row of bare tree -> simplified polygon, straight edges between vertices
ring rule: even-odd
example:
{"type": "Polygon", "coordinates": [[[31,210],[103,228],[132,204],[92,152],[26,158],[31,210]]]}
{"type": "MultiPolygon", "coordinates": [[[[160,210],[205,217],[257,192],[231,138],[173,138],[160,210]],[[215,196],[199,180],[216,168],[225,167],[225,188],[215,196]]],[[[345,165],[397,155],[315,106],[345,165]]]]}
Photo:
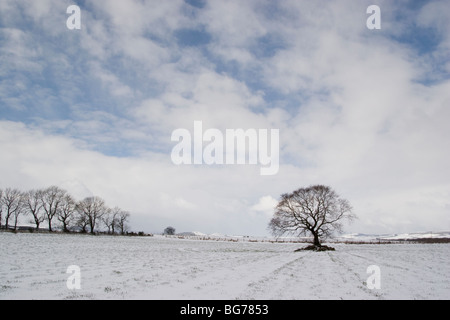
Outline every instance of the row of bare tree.
{"type": "Polygon", "coordinates": [[[0,226],[9,230],[11,219],[13,223],[13,229],[17,230],[18,219],[22,215],[32,216],[30,222],[34,223],[37,231],[45,220],[48,224],[48,231],[53,231],[55,221],[60,223],[61,228],[65,233],[75,229],[85,233],[87,232],[94,233],[102,224],[110,234],[118,233],[123,234],[128,230],[128,225],[130,213],[117,207],[110,208],[106,205],[104,200],[98,197],[88,197],[80,201],[76,201],[67,191],[56,186],[53,186],[43,189],[32,190],[24,192],[18,189],[8,188],[4,190],[0,189],[0,226]]]}

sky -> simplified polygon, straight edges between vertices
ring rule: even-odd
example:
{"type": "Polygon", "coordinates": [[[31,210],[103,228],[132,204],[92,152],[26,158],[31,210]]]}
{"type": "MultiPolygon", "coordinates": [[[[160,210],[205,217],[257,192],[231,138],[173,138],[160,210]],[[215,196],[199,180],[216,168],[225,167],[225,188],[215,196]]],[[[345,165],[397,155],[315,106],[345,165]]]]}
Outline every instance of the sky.
{"type": "Polygon", "coordinates": [[[131,213],[130,227],[135,231],[162,232],[169,224],[178,230],[241,235],[269,235],[267,227],[281,194],[316,184],[328,185],[350,202],[358,219],[343,229],[347,233],[393,233],[450,230],[450,125],[450,20],[449,1],[360,1],[240,0],[220,1],[194,0],[151,1],[135,0],[84,1],[78,0],[0,0],[0,188],[14,187],[24,190],[58,185],[79,199],[93,195],[101,197],[111,207],[118,206],[131,213]],[[180,127],[194,133],[194,121],[201,121],[204,129],[212,128],[224,133],[229,129],[279,130],[279,171],[272,175],[260,175],[260,165],[245,164],[241,165],[173,164],[171,153],[176,144],[170,137],[180,127]],[[371,4],[380,7],[380,29],[369,29],[365,23],[372,14],[365,12],[371,4]],[[69,29],[66,23],[72,14],[66,12],[70,5],[80,6],[81,29],[69,29]]]}

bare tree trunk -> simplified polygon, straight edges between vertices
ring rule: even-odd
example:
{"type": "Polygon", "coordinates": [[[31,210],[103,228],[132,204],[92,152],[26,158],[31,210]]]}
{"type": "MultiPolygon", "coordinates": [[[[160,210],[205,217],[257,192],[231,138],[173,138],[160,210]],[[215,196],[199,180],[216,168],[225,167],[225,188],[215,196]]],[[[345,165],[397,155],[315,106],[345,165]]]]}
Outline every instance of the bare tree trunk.
{"type": "Polygon", "coordinates": [[[66,222],[67,221],[63,221],[63,232],[68,233],[70,232],[68,228],[68,226],[66,222]]]}
{"type": "Polygon", "coordinates": [[[319,233],[313,232],[314,240],[314,246],[319,246],[319,247],[321,246],[318,234],[319,233]]]}
{"type": "Polygon", "coordinates": [[[17,231],[17,227],[19,214],[17,211],[15,214],[14,227],[14,231],[17,231]]]}

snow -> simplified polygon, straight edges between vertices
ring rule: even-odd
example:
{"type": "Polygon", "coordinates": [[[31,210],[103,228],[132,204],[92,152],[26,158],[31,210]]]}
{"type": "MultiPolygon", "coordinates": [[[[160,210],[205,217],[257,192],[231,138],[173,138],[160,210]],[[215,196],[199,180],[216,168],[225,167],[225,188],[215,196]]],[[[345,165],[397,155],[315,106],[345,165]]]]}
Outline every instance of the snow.
{"type": "Polygon", "coordinates": [[[159,237],[131,237],[22,233],[15,234],[2,232],[0,236],[0,299],[218,299],[441,299],[450,299],[450,244],[332,244],[337,250],[332,252],[293,252],[305,244],[238,241],[208,241],[159,237]],[[65,272],[70,265],[79,265],[81,273],[81,290],[69,290],[65,284],[70,275],[65,272]],[[372,264],[380,267],[381,289],[369,289],[366,284],[369,276],[366,269],[372,264]]]}
{"type": "Polygon", "coordinates": [[[346,241],[344,240],[357,241],[368,241],[387,240],[385,241],[394,240],[408,240],[431,239],[437,239],[450,238],[450,232],[421,232],[419,233],[414,233],[392,234],[367,234],[355,233],[343,235],[336,238],[337,240],[341,240],[346,241]]]}

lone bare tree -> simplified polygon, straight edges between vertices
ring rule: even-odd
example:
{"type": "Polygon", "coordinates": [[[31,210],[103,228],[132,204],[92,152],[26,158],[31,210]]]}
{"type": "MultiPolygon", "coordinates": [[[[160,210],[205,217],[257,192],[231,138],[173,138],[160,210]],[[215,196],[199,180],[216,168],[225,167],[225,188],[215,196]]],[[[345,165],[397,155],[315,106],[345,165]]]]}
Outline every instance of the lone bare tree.
{"type": "Polygon", "coordinates": [[[282,195],[281,199],[276,207],[274,215],[269,224],[269,229],[273,235],[278,236],[289,234],[299,236],[305,236],[309,234],[313,236],[313,249],[321,248],[321,238],[329,236],[334,232],[342,232],[342,220],[347,219],[351,220],[356,217],[351,213],[352,208],[348,201],[338,196],[338,194],[328,186],[318,185],[314,185],[307,188],[301,188],[291,193],[282,195]]]}

